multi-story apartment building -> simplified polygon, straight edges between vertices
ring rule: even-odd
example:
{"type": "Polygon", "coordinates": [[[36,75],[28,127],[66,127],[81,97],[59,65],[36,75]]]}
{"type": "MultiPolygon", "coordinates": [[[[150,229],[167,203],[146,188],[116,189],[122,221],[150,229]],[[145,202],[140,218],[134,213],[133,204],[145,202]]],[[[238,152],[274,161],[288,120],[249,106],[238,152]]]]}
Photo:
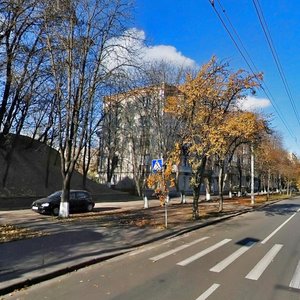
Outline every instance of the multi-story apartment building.
{"type": "MultiPolygon", "coordinates": [[[[165,107],[166,99],[170,96],[178,95],[179,91],[176,87],[164,84],[140,88],[125,93],[121,93],[105,98],[104,103],[104,107],[105,117],[103,123],[101,132],[99,174],[100,182],[115,186],[120,189],[135,190],[141,195],[144,188],[145,179],[150,172],[151,164],[152,159],[160,158],[164,158],[179,137],[178,132],[179,123],[174,118],[170,118],[164,109],[165,107]]],[[[248,145],[241,145],[239,149],[235,154],[231,163],[228,172],[229,179],[225,190],[229,191],[230,187],[248,187],[250,184],[250,153],[248,145]]],[[[212,157],[207,164],[206,181],[201,188],[202,192],[209,189],[211,193],[218,194],[218,165],[212,157]]],[[[178,182],[177,186],[178,190],[187,192],[191,191],[189,184],[191,173],[186,157],[182,157],[181,165],[178,168],[178,182]]]]}
{"type": "Polygon", "coordinates": [[[146,176],[150,171],[151,160],[155,158],[163,158],[174,143],[176,136],[176,122],[170,120],[164,111],[165,102],[167,97],[173,95],[178,92],[176,87],[165,84],[135,89],[131,92],[117,94],[104,99],[104,108],[105,116],[102,127],[101,133],[99,173],[99,177],[100,181],[115,185],[119,188],[126,189],[136,189],[140,193],[146,176]]]}

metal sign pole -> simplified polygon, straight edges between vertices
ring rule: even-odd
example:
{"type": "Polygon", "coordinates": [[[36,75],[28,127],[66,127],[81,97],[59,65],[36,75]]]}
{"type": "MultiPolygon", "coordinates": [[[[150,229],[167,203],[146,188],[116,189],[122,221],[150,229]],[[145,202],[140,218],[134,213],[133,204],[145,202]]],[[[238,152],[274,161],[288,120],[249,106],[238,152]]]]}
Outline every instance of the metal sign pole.
{"type": "MultiPolygon", "coordinates": [[[[164,170],[163,158],[159,158],[161,159],[153,159],[152,162],[152,172],[155,173],[161,171],[162,173],[162,175],[163,183],[161,184],[165,185],[164,170]]],[[[168,219],[167,221],[168,215],[168,209],[167,207],[169,199],[169,195],[168,194],[164,200],[164,202],[165,210],[164,208],[165,214],[165,228],[169,227],[168,226],[168,219]]],[[[162,190],[163,190],[163,194],[165,197],[166,189],[165,191],[166,186],[164,186],[162,190]]]]}
{"type": "Polygon", "coordinates": [[[166,196],[167,185],[165,181],[165,174],[164,165],[162,165],[162,173],[164,189],[164,193],[165,197],[164,201],[165,207],[165,229],[167,229],[168,225],[168,205],[169,197],[168,193],[166,196]]]}
{"type": "Polygon", "coordinates": [[[167,230],[168,224],[168,213],[167,208],[168,204],[166,200],[165,202],[165,227],[167,230]]]}
{"type": "Polygon", "coordinates": [[[165,203],[165,227],[167,230],[168,226],[168,209],[169,197],[169,193],[166,197],[165,201],[164,205],[165,203]]]}

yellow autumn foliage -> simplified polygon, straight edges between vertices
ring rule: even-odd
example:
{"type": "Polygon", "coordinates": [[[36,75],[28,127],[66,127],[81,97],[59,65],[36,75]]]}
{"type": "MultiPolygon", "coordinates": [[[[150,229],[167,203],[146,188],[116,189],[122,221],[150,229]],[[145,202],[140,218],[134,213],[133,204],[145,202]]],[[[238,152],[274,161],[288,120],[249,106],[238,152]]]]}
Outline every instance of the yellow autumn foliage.
{"type": "Polygon", "coordinates": [[[161,203],[163,206],[169,193],[169,188],[175,186],[175,175],[173,169],[174,165],[178,166],[180,161],[180,148],[179,144],[176,144],[173,151],[171,152],[167,161],[164,166],[163,170],[159,172],[153,173],[149,175],[147,179],[147,183],[148,187],[154,189],[154,192],[158,197],[161,203]]]}
{"type": "MultiPolygon", "coordinates": [[[[260,81],[262,78],[262,74],[249,74],[243,70],[232,71],[226,63],[219,63],[215,57],[212,57],[210,61],[202,66],[196,76],[188,74],[184,83],[178,87],[178,94],[167,99],[164,109],[165,113],[177,119],[181,125],[180,129],[178,133],[179,139],[178,144],[175,148],[179,146],[188,145],[188,161],[192,170],[192,174],[190,184],[194,189],[193,217],[197,217],[199,193],[197,191],[203,178],[207,160],[211,157],[216,155],[222,160],[230,151],[234,151],[239,144],[256,142],[260,137],[261,132],[265,131],[266,123],[262,118],[253,113],[240,111],[237,105],[238,101],[246,97],[250,92],[254,93],[256,88],[260,86],[260,81]]],[[[168,173],[168,166],[166,166],[165,174],[153,174],[149,181],[149,185],[156,186],[161,190],[163,195],[166,188],[166,181],[171,179],[171,173],[168,173]]],[[[178,163],[179,163],[182,153],[176,149],[172,154],[172,161],[176,157],[178,163]]]]}

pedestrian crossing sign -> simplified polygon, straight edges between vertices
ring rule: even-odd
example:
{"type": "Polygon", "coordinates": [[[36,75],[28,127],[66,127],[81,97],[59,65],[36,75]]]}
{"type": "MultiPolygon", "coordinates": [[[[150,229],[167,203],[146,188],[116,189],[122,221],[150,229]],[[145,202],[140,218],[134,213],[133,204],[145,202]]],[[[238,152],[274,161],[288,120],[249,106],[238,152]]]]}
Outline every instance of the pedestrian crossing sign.
{"type": "Polygon", "coordinates": [[[155,173],[161,171],[163,167],[163,159],[153,159],[152,162],[152,172],[155,173]]]}

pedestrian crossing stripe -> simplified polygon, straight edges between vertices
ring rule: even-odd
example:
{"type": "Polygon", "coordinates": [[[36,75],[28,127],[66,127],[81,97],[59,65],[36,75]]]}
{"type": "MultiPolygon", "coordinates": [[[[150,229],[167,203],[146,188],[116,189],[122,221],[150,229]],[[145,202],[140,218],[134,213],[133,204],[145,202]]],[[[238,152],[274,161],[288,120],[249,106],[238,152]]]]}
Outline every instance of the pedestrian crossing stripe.
{"type": "Polygon", "coordinates": [[[177,265],[184,266],[185,266],[202,257],[217,249],[231,241],[231,239],[225,239],[215,244],[200,252],[199,252],[192,256],[182,261],[177,263],[177,265]]]}
{"type": "Polygon", "coordinates": [[[176,253],[200,242],[205,240],[209,238],[210,237],[203,237],[189,243],[181,245],[181,246],[175,248],[158,255],[150,258],[153,262],[155,262],[161,259],[176,253]]]}
{"type": "Polygon", "coordinates": [[[245,246],[243,246],[226,258],[209,270],[212,272],[220,272],[228,266],[243,254],[247,251],[254,245],[257,244],[253,241],[249,241],[245,246]]]}
{"type": "Polygon", "coordinates": [[[270,264],[281,249],[284,246],[280,244],[275,244],[268,252],[257,264],[246,276],[245,278],[252,280],[258,280],[262,274],[269,265],[270,264]]]}
{"type": "Polygon", "coordinates": [[[295,271],[292,279],[289,285],[289,287],[297,289],[300,289],[300,262],[299,260],[297,267],[295,271]]]}

